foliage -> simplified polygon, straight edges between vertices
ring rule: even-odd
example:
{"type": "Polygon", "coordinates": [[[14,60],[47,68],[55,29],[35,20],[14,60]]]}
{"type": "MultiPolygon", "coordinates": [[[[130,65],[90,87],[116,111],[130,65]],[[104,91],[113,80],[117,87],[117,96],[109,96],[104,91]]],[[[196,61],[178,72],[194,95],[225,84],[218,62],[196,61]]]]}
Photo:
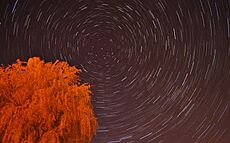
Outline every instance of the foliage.
{"type": "Polygon", "coordinates": [[[93,113],[90,96],[91,95],[90,86],[87,84],[80,84],[79,74],[80,70],[70,66],[65,62],[56,61],[55,63],[46,63],[35,57],[29,59],[27,63],[19,60],[14,64],[6,67],[0,67],[0,142],[4,143],[9,142],[13,143],[26,142],[33,143],[37,142],[42,143],[82,142],[91,142],[92,136],[96,134],[96,129],[98,125],[95,117],[93,113]]]}

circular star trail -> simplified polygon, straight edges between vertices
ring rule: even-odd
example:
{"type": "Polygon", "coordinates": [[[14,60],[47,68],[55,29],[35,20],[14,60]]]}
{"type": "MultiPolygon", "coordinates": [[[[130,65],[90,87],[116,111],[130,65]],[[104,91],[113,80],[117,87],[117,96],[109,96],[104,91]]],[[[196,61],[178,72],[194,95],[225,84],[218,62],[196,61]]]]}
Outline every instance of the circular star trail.
{"type": "Polygon", "coordinates": [[[207,142],[214,143],[230,143],[230,38],[230,0],[219,1],[209,0],[133,0],[38,0],[0,0],[0,64],[10,64],[18,58],[26,60],[30,57],[37,56],[46,61],[51,61],[58,59],[66,61],[82,70],[81,76],[83,80],[91,84],[93,92],[92,99],[94,111],[98,119],[99,125],[96,136],[92,140],[96,143],[115,143],[119,142],[140,143],[191,143],[195,142],[203,143],[207,142]]]}

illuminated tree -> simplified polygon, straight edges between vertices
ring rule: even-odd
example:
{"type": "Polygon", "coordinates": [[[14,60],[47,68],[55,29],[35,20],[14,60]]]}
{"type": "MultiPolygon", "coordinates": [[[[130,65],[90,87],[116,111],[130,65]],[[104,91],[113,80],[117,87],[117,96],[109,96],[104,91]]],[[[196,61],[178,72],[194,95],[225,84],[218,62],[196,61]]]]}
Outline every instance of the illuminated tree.
{"type": "Polygon", "coordinates": [[[87,84],[80,84],[80,80],[78,74],[80,70],[70,66],[65,62],[56,61],[55,63],[46,63],[35,57],[29,59],[28,62],[23,62],[19,60],[11,66],[4,67],[0,67],[0,142],[5,143],[17,143],[21,142],[36,143],[69,143],[74,142],[81,143],[91,142],[92,136],[96,134],[96,129],[98,125],[95,117],[93,113],[90,96],[91,95],[90,86],[87,84]]]}

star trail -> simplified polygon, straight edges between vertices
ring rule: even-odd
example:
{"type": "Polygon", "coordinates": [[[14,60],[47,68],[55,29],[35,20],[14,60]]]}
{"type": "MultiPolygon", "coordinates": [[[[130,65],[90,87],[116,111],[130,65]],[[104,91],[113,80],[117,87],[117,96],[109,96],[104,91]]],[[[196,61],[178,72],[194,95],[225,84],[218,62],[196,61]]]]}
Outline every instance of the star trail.
{"type": "Polygon", "coordinates": [[[0,0],[0,64],[10,64],[19,58],[26,61],[29,57],[39,56],[46,61],[53,61],[57,59],[68,62],[82,70],[81,77],[83,81],[91,84],[93,93],[92,98],[93,107],[99,124],[96,136],[92,139],[94,143],[116,143],[120,142],[137,143],[230,143],[230,137],[230,7],[230,0],[224,0],[124,0],[0,0]]]}

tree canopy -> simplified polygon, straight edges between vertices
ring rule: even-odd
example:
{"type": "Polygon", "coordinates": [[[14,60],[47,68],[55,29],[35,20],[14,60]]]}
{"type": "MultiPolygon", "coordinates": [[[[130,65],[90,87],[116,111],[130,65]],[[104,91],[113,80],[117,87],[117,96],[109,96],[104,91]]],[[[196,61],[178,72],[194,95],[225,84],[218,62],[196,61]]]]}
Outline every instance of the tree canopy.
{"type": "Polygon", "coordinates": [[[90,94],[91,96],[90,86],[85,83],[81,85],[79,75],[80,70],[73,66],[69,66],[67,62],[56,61],[55,63],[50,62],[46,63],[37,57],[29,58],[28,62],[21,61],[18,59],[16,63],[5,67],[0,67],[0,142],[7,143],[5,142],[17,143],[22,142],[37,143],[65,143],[78,142],[80,143],[91,142],[92,136],[96,134],[96,129],[98,124],[92,108],[90,94]]]}

